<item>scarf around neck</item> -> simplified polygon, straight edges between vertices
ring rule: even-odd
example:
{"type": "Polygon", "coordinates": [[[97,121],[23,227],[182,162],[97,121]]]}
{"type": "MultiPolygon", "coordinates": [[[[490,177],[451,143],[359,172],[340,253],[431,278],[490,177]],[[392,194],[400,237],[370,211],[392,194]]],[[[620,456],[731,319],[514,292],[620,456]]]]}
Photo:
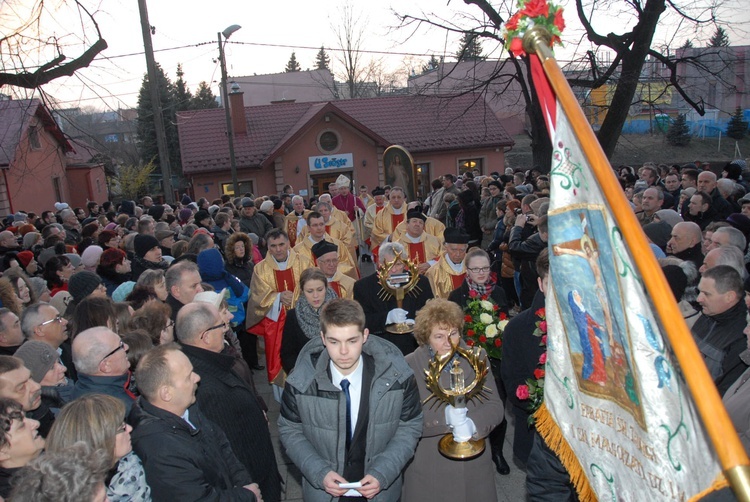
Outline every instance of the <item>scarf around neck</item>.
{"type": "Polygon", "coordinates": [[[331,287],[327,287],[324,301],[322,306],[318,309],[314,309],[309,303],[303,293],[299,297],[295,307],[295,311],[298,322],[303,332],[307,338],[312,339],[320,335],[321,330],[320,325],[320,312],[325,304],[338,297],[331,287]]]}

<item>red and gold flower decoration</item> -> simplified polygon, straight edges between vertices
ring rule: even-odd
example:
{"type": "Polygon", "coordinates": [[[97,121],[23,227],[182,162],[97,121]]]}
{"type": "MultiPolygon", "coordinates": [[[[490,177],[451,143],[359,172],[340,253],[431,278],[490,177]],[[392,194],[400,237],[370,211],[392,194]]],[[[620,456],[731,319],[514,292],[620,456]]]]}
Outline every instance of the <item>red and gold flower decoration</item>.
{"type": "Polygon", "coordinates": [[[528,409],[531,413],[529,420],[529,424],[534,424],[534,412],[541,406],[544,396],[544,382],[546,374],[546,370],[547,354],[546,350],[547,342],[547,326],[545,308],[540,308],[535,313],[537,320],[535,324],[536,328],[532,334],[540,339],[540,346],[545,347],[545,351],[541,354],[537,364],[537,368],[533,371],[533,378],[526,379],[526,383],[518,386],[516,390],[516,397],[521,401],[530,400],[528,409]]]}
{"type": "Polygon", "coordinates": [[[503,33],[506,48],[516,57],[525,55],[522,40],[527,31],[536,26],[545,27],[551,35],[550,48],[556,44],[562,45],[561,36],[565,26],[562,7],[543,0],[518,0],[518,11],[505,23],[503,33]]]}

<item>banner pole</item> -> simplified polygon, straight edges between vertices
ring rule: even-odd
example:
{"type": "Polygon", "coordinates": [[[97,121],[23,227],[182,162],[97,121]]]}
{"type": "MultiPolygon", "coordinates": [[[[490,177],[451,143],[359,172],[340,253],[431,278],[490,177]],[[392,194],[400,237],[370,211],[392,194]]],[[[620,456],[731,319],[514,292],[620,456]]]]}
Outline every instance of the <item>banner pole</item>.
{"type": "Polygon", "coordinates": [[[750,462],[739,439],[701,355],[675,301],[674,296],[648,243],[640,225],[597,139],[565,77],[558,65],[550,48],[550,34],[542,28],[536,27],[527,32],[523,40],[524,50],[539,57],[548,80],[581,145],[596,180],[603,192],[639,271],[641,278],[659,317],[662,326],[680,365],[698,411],[726,476],[739,500],[750,501],[750,462]]]}

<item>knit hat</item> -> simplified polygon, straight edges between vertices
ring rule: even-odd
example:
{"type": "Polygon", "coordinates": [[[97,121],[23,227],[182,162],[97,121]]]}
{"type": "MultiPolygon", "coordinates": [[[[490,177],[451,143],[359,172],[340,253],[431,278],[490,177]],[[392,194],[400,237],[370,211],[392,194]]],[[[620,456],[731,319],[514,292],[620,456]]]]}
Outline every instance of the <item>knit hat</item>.
{"type": "Polygon", "coordinates": [[[27,223],[22,225],[18,228],[18,231],[19,235],[24,236],[28,233],[36,231],[36,227],[33,225],[27,223]]]}
{"type": "Polygon", "coordinates": [[[260,207],[260,211],[263,212],[267,212],[273,210],[274,206],[273,202],[269,200],[267,200],[262,203],[260,207]]]}
{"type": "Polygon", "coordinates": [[[22,245],[23,249],[29,249],[38,241],[41,236],[42,235],[38,232],[33,231],[25,234],[23,238],[22,245]]]}
{"type": "Polygon", "coordinates": [[[125,301],[127,297],[133,290],[137,282],[131,281],[126,281],[121,284],[116,288],[112,294],[112,300],[115,302],[121,302],[125,301]]]}
{"type": "Polygon", "coordinates": [[[43,379],[48,371],[53,368],[58,359],[58,355],[52,346],[44,342],[33,340],[28,340],[13,354],[17,357],[23,360],[25,367],[31,372],[31,377],[35,382],[40,383],[43,379]]]}
{"type": "Polygon", "coordinates": [[[171,236],[174,237],[175,234],[173,230],[168,229],[166,230],[159,230],[155,231],[155,235],[157,240],[160,242],[165,239],[171,236]]]}
{"type": "Polygon", "coordinates": [[[71,276],[68,282],[68,291],[71,295],[76,303],[81,301],[95,291],[102,283],[102,279],[96,274],[87,270],[86,270],[75,273],[71,276]]]}
{"type": "Polygon", "coordinates": [[[142,258],[152,249],[160,246],[159,242],[156,237],[146,234],[137,234],[134,239],[134,249],[135,255],[142,258]]]}
{"type": "Polygon", "coordinates": [[[196,224],[198,224],[204,220],[209,219],[210,219],[210,214],[205,210],[199,210],[195,215],[194,220],[196,224]]]}
{"type": "Polygon", "coordinates": [[[209,214],[213,217],[215,217],[216,213],[220,210],[219,206],[214,204],[215,205],[211,205],[208,209],[209,214]]]}
{"type": "Polygon", "coordinates": [[[747,237],[750,233],[750,219],[744,215],[740,213],[733,213],[728,217],[726,221],[735,228],[739,230],[747,237]]]}
{"type": "Polygon", "coordinates": [[[643,230],[651,241],[660,248],[664,250],[671,236],[671,232],[672,228],[669,223],[661,221],[662,222],[653,222],[648,224],[643,227],[643,230]]]}
{"type": "Polygon", "coordinates": [[[23,268],[26,268],[29,264],[34,258],[34,256],[32,252],[27,250],[18,253],[17,256],[18,261],[21,263],[23,268]]]}
{"type": "Polygon", "coordinates": [[[656,211],[656,215],[658,216],[659,220],[668,223],[672,227],[677,224],[684,221],[682,217],[675,211],[671,209],[663,209],[656,211]]]}
{"type": "Polygon", "coordinates": [[[72,299],[72,295],[67,291],[59,291],[54,295],[49,303],[52,306],[58,311],[61,316],[65,316],[67,312],[68,306],[72,299]]]}
{"type": "Polygon", "coordinates": [[[186,206],[192,202],[192,199],[186,194],[182,196],[181,200],[181,204],[184,206],[186,206]]]}
{"type": "Polygon", "coordinates": [[[316,259],[321,257],[325,254],[338,251],[338,246],[330,241],[322,240],[312,246],[311,250],[316,259]]]}
{"type": "Polygon", "coordinates": [[[667,265],[661,268],[673,293],[677,302],[681,301],[688,283],[688,278],[682,268],[676,265],[667,265]]]}
{"type": "Polygon", "coordinates": [[[148,210],[147,214],[153,217],[155,221],[160,221],[163,216],[165,211],[165,207],[164,206],[159,204],[160,205],[155,205],[150,207],[148,210]]]}
{"type": "Polygon", "coordinates": [[[58,212],[69,208],[69,206],[67,203],[61,202],[56,202],[54,205],[55,208],[58,212]]]}
{"type": "Polygon", "coordinates": [[[81,256],[82,262],[85,269],[90,271],[94,271],[100,260],[101,256],[103,253],[103,248],[97,245],[93,245],[86,247],[81,256]]]}
{"type": "Polygon", "coordinates": [[[192,211],[188,208],[184,208],[179,211],[178,215],[178,219],[181,224],[183,224],[187,223],[192,215],[192,211]]]}
{"type": "Polygon", "coordinates": [[[66,256],[71,262],[74,268],[75,269],[79,268],[82,264],[82,260],[80,256],[78,254],[74,253],[65,253],[64,256],[66,256]]]}

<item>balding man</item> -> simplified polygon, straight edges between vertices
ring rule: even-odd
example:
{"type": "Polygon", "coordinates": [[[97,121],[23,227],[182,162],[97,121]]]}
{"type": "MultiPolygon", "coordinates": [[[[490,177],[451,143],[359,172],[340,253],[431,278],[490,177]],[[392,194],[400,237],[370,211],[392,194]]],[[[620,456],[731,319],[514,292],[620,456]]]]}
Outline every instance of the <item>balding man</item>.
{"type": "Polygon", "coordinates": [[[0,355],[5,355],[12,356],[24,341],[21,325],[18,316],[7,308],[0,308],[0,355]]]}
{"type": "Polygon", "coordinates": [[[745,275],[744,257],[742,252],[734,246],[721,246],[710,250],[706,255],[702,265],[698,271],[703,275],[705,271],[720,265],[726,265],[731,267],[736,270],[741,276],[745,275]]]}
{"type": "Polygon", "coordinates": [[[695,264],[696,269],[700,268],[703,262],[703,254],[701,250],[702,238],[702,234],[699,225],[693,222],[680,222],[675,225],[671,232],[671,237],[667,244],[667,254],[672,255],[683,260],[688,260],[695,264]]]}
{"type": "Polygon", "coordinates": [[[73,380],[77,380],[77,374],[73,362],[71,345],[68,339],[67,326],[68,322],[59,312],[56,308],[49,304],[41,302],[27,307],[23,312],[20,319],[21,328],[26,339],[40,341],[48,344],[54,348],[60,356],[61,361],[66,368],[68,377],[73,380]]]}
{"type": "Polygon", "coordinates": [[[176,320],[177,314],[182,307],[192,302],[196,294],[203,291],[200,273],[197,265],[190,261],[182,261],[168,268],[165,274],[165,281],[168,293],[166,303],[172,308],[172,320],[176,320]]]}
{"type": "Polygon", "coordinates": [[[224,347],[224,332],[228,329],[216,307],[209,303],[196,302],[185,306],[177,316],[176,335],[183,347],[183,351],[193,365],[193,369],[202,379],[196,395],[197,403],[205,415],[222,429],[237,457],[260,487],[264,500],[270,502],[279,501],[281,496],[280,480],[267,421],[257,395],[252,387],[240,375],[234,365],[243,364],[231,355],[221,354],[224,347]]]}
{"type": "Polygon", "coordinates": [[[133,449],[142,462],[153,500],[198,501],[240,501],[253,502],[262,500],[259,488],[233,451],[223,431],[203,414],[196,402],[196,391],[201,377],[194,372],[191,362],[175,343],[154,347],[142,357],[136,369],[136,376],[142,396],[131,417],[134,427],[132,435],[133,449]]]}
{"type": "Polygon", "coordinates": [[[297,195],[292,198],[292,206],[293,210],[285,216],[285,230],[289,237],[290,245],[293,248],[297,243],[297,239],[301,232],[306,225],[306,219],[310,211],[305,208],[304,200],[301,196],[297,195]]]}
{"type": "Polygon", "coordinates": [[[706,243],[706,250],[709,251],[724,246],[731,246],[735,247],[744,253],[747,245],[747,240],[744,234],[739,230],[733,227],[722,227],[715,230],[710,237],[710,242],[706,243]]]}
{"type": "Polygon", "coordinates": [[[698,191],[703,191],[710,195],[712,202],[712,207],[717,215],[717,219],[724,220],[731,214],[731,207],[727,201],[722,197],[717,187],[717,175],[710,171],[703,171],[698,175],[697,182],[698,191]]]}
{"type": "Polygon", "coordinates": [[[131,379],[130,366],[127,356],[128,346],[118,335],[107,327],[100,326],[85,330],[78,334],[72,343],[73,355],[73,360],[78,376],[72,395],[73,399],[86,394],[95,393],[110,395],[122,401],[126,408],[127,416],[137,396],[130,390],[131,379]]]}
{"type": "Polygon", "coordinates": [[[650,187],[643,192],[641,207],[641,212],[637,213],[638,219],[642,226],[644,226],[649,223],[653,222],[654,216],[657,211],[661,209],[664,201],[664,194],[662,190],[654,187],[650,187]]]}

